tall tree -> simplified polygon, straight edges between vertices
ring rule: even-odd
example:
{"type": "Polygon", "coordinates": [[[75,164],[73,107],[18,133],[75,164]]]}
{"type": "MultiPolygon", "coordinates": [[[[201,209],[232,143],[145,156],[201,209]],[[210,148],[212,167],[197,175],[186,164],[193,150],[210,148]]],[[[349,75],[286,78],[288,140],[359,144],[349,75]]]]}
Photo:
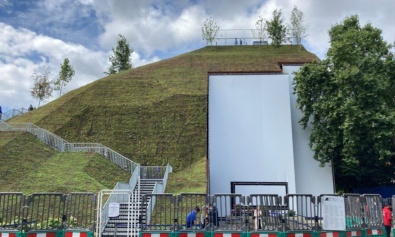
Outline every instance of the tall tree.
{"type": "Polygon", "coordinates": [[[289,35],[293,38],[293,41],[297,44],[301,46],[301,44],[302,38],[307,36],[307,31],[308,27],[304,24],[304,16],[303,12],[299,10],[295,5],[291,13],[290,23],[288,26],[289,35]]]}
{"type": "Polygon", "coordinates": [[[265,34],[266,32],[266,23],[262,17],[260,15],[259,18],[255,24],[255,29],[253,31],[254,38],[258,38],[260,42],[262,42],[266,36],[265,34]]]}
{"type": "Polygon", "coordinates": [[[54,83],[54,90],[59,90],[60,94],[59,96],[63,95],[62,94],[62,90],[66,85],[67,83],[71,81],[72,78],[75,74],[75,72],[73,68],[69,63],[69,59],[67,58],[65,58],[63,62],[63,64],[61,64],[61,69],[59,73],[59,75],[57,79],[54,83]]]}
{"type": "Polygon", "coordinates": [[[394,180],[395,164],[395,66],[394,54],[390,51],[391,46],[384,41],[381,35],[382,31],[368,24],[363,27],[360,26],[358,16],[354,15],[345,19],[342,23],[333,26],[329,32],[331,46],[327,53],[327,58],[319,62],[303,66],[295,77],[295,85],[294,90],[298,97],[298,106],[304,114],[300,122],[305,127],[312,123],[312,133],[310,139],[310,145],[315,153],[314,158],[324,165],[330,161],[334,166],[337,189],[349,192],[353,188],[393,184],[394,180]]]}
{"type": "Polygon", "coordinates": [[[220,28],[213,19],[211,16],[210,18],[206,19],[202,26],[202,38],[204,41],[205,39],[208,45],[210,43],[211,47],[214,40],[220,28]]]}
{"type": "Polygon", "coordinates": [[[42,73],[34,73],[32,76],[34,83],[31,92],[32,97],[38,99],[38,107],[40,106],[40,102],[45,100],[51,97],[53,89],[51,83],[50,75],[51,73],[49,68],[46,68],[44,72],[42,73]]]}
{"type": "Polygon", "coordinates": [[[133,50],[129,45],[124,35],[119,34],[119,36],[117,40],[117,44],[116,49],[112,48],[113,53],[109,58],[110,63],[111,61],[111,65],[108,71],[109,72],[104,72],[108,75],[111,74],[115,74],[128,69],[132,68],[132,65],[130,57],[133,52],[133,50]]]}
{"type": "Polygon", "coordinates": [[[271,40],[273,41],[270,43],[276,47],[280,47],[281,43],[285,42],[286,38],[286,27],[284,24],[284,19],[282,15],[282,11],[277,9],[273,11],[273,16],[272,20],[268,21],[266,21],[268,35],[271,40]]]}

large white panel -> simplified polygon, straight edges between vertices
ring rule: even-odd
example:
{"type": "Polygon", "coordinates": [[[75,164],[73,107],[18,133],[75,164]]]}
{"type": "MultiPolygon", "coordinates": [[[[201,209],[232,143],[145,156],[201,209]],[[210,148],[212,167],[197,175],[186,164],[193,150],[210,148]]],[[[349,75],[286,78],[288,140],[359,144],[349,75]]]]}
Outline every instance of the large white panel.
{"type": "Polygon", "coordinates": [[[294,76],[293,72],[299,70],[300,66],[284,66],[283,69],[284,73],[288,73],[289,77],[291,101],[292,125],[292,129],[294,149],[295,168],[296,176],[296,193],[304,193],[316,195],[325,194],[330,194],[334,193],[334,182],[331,164],[328,164],[324,167],[319,167],[319,162],[313,159],[314,154],[309,145],[309,139],[311,132],[311,127],[304,128],[299,124],[299,120],[302,118],[302,114],[296,105],[296,96],[293,92],[293,80],[294,76]]]}
{"type": "Polygon", "coordinates": [[[210,176],[210,194],[221,193],[230,193],[230,181],[288,182],[288,189],[290,193],[296,193],[295,180],[290,103],[289,84],[288,75],[217,75],[209,77],[209,154],[210,176]]]}

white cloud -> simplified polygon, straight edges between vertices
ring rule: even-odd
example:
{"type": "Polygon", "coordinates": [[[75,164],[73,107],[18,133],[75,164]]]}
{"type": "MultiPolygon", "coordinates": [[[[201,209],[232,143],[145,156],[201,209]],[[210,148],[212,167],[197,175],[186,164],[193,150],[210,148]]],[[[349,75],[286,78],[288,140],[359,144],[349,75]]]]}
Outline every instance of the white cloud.
{"type": "Polygon", "coordinates": [[[67,43],[60,40],[37,34],[31,31],[24,29],[16,29],[8,25],[0,23],[0,31],[3,37],[0,38],[0,58],[1,62],[0,67],[0,88],[2,89],[0,102],[3,108],[14,108],[27,107],[30,103],[34,104],[34,99],[30,96],[30,91],[33,85],[33,81],[31,77],[34,72],[38,72],[43,68],[50,67],[52,72],[52,78],[56,77],[64,57],[69,57],[71,64],[75,67],[76,74],[71,83],[65,88],[73,89],[79,86],[84,85],[95,80],[103,75],[102,72],[107,67],[106,56],[103,52],[98,52],[92,51],[80,45],[67,43]]]}

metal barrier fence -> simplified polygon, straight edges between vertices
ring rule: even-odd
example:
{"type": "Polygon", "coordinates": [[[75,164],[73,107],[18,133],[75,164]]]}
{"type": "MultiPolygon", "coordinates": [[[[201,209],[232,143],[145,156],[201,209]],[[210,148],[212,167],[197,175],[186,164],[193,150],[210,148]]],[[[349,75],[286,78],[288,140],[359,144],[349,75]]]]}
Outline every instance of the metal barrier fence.
{"type": "MultiPolygon", "coordinates": [[[[271,39],[266,36],[268,34],[261,34],[261,30],[257,29],[220,29],[215,37],[214,42],[217,42],[217,45],[253,45],[258,44],[263,45],[267,45],[271,43],[271,39]]],[[[283,41],[281,45],[293,45],[297,44],[297,37],[287,36],[286,35],[284,43],[283,41]]]]}
{"type": "Polygon", "coordinates": [[[1,114],[0,115],[0,121],[2,120],[4,121],[9,119],[15,116],[17,116],[24,113],[28,112],[28,110],[24,108],[19,108],[21,109],[13,109],[1,114]]]}
{"type": "Polygon", "coordinates": [[[248,210],[247,208],[248,216],[248,223],[250,223],[249,230],[256,230],[261,229],[267,231],[273,231],[281,229],[281,217],[283,214],[282,212],[287,208],[282,202],[282,198],[277,195],[270,195],[254,194],[247,197],[248,201],[248,210]]]}
{"type": "Polygon", "coordinates": [[[93,223],[95,223],[96,215],[96,195],[92,193],[82,193],[78,192],[76,193],[72,193],[66,196],[65,200],[66,202],[65,210],[65,214],[67,218],[65,228],[68,229],[84,229],[93,230],[93,223]]]}
{"type": "Polygon", "coordinates": [[[163,179],[164,175],[166,171],[166,167],[160,166],[142,166],[140,169],[141,178],[144,179],[163,179]]]}
{"type": "Polygon", "coordinates": [[[10,231],[32,232],[39,231],[77,229],[89,231],[93,231],[95,222],[96,214],[95,205],[96,207],[96,195],[92,193],[73,193],[66,195],[59,193],[35,193],[29,196],[19,193],[11,193],[0,192],[0,232],[5,230],[10,231]]]}
{"type": "Polygon", "coordinates": [[[142,224],[142,232],[158,232],[185,231],[194,232],[202,230],[216,232],[220,231],[243,232],[265,231],[284,232],[311,232],[323,230],[324,217],[322,209],[324,204],[322,198],[328,196],[341,197],[344,203],[344,223],[345,230],[350,231],[361,229],[381,229],[383,224],[382,214],[381,195],[372,195],[346,194],[342,196],[333,195],[322,195],[318,196],[298,194],[290,194],[285,196],[256,194],[245,196],[238,194],[218,194],[211,196],[204,194],[182,194],[178,195],[166,194],[151,194],[143,196],[141,214],[146,215],[152,213],[150,218],[146,218],[146,222],[142,224]]]}
{"type": "Polygon", "coordinates": [[[24,233],[29,237],[35,236],[39,233],[49,233],[53,237],[64,237],[66,232],[72,237],[76,233],[93,236],[96,216],[96,236],[118,235],[137,236],[140,230],[143,234],[148,233],[160,234],[165,233],[180,237],[188,237],[191,233],[195,235],[220,237],[219,235],[235,234],[240,237],[302,237],[351,237],[355,236],[370,237],[383,237],[385,232],[382,226],[382,199],[380,195],[373,195],[345,194],[341,196],[333,195],[321,195],[317,197],[312,195],[290,194],[283,197],[276,195],[254,194],[247,196],[239,194],[217,194],[212,196],[198,193],[183,193],[179,195],[165,194],[154,194],[144,195],[141,204],[137,194],[128,189],[102,190],[97,201],[94,193],[73,193],[66,195],[59,193],[35,193],[29,196],[16,192],[0,193],[0,236],[12,237],[9,233],[18,234],[13,237],[19,237],[24,233]],[[344,205],[344,222],[345,231],[332,231],[323,229],[323,223],[331,218],[323,215],[323,197],[327,198],[331,196],[341,199],[344,205]],[[117,219],[112,219],[114,210],[108,203],[118,204],[117,219]],[[102,213],[105,209],[109,209],[106,215],[102,213]],[[149,213],[150,218],[141,218],[149,213]],[[189,233],[183,236],[183,232],[189,233]]]}
{"type": "Polygon", "coordinates": [[[0,193],[0,228],[4,229],[8,229],[12,230],[20,228],[22,224],[22,220],[24,219],[25,195],[21,193],[15,192],[11,192],[9,193],[0,193]]]}

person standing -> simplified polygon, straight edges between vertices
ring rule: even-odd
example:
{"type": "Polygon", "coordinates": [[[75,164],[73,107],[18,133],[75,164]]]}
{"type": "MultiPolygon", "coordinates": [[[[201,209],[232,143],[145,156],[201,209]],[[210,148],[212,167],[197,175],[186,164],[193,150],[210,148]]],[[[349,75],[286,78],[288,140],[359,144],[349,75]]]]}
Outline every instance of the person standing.
{"type": "Polygon", "coordinates": [[[201,211],[200,226],[201,224],[200,228],[203,229],[207,226],[208,222],[208,206],[206,205],[202,207],[201,211]]]}
{"type": "Polygon", "coordinates": [[[2,118],[2,109],[0,105],[0,121],[2,118]]]}
{"type": "Polygon", "coordinates": [[[254,210],[254,214],[255,230],[263,229],[262,228],[262,214],[260,206],[258,205],[256,209],[254,210]]]}
{"type": "Polygon", "coordinates": [[[392,217],[392,207],[390,203],[388,201],[385,205],[385,207],[383,209],[383,219],[384,225],[386,232],[386,236],[389,237],[390,237],[391,233],[392,217]]]}

